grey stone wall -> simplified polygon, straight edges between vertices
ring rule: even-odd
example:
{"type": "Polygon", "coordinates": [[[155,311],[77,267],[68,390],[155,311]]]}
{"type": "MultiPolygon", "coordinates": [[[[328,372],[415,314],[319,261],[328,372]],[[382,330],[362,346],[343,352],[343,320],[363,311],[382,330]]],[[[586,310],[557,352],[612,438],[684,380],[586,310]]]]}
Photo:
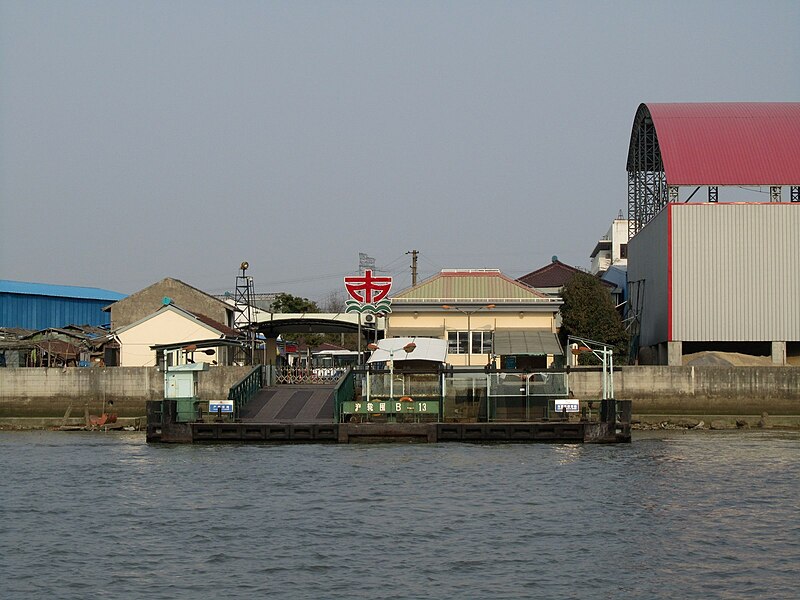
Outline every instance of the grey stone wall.
{"type": "MultiPolygon", "coordinates": [[[[138,417],[146,415],[145,404],[147,400],[160,400],[163,396],[164,384],[163,373],[153,367],[115,367],[111,368],[0,368],[0,418],[49,418],[62,417],[71,404],[73,417],[82,416],[87,403],[91,414],[100,414],[104,411],[116,413],[120,417],[138,417]]],[[[205,400],[227,398],[229,388],[249,372],[250,367],[218,366],[199,374],[199,397],[205,400]]]]}
{"type": "MultiPolygon", "coordinates": [[[[800,415],[800,367],[698,367],[637,366],[621,368],[613,374],[616,399],[632,400],[634,414],[710,415],[760,415],[763,411],[773,415],[800,415]]],[[[573,370],[570,376],[570,386],[575,396],[582,399],[601,398],[602,378],[600,371],[573,370]]]]}
{"type": "MultiPolygon", "coordinates": [[[[623,368],[615,372],[615,395],[617,399],[632,400],[634,414],[707,415],[760,415],[763,411],[773,415],[800,415],[800,367],[691,367],[637,366],[623,368]]],[[[113,368],[0,368],[0,418],[58,418],[63,416],[68,406],[73,405],[72,417],[81,416],[87,402],[91,414],[101,414],[104,410],[117,413],[121,417],[139,417],[145,415],[145,401],[163,398],[163,373],[152,367],[117,367],[113,368]]],[[[230,387],[249,372],[250,367],[218,366],[199,374],[199,396],[205,400],[226,398],[230,387]]],[[[570,375],[570,386],[576,398],[597,399],[601,398],[602,381],[600,372],[575,369],[570,375]]]]}

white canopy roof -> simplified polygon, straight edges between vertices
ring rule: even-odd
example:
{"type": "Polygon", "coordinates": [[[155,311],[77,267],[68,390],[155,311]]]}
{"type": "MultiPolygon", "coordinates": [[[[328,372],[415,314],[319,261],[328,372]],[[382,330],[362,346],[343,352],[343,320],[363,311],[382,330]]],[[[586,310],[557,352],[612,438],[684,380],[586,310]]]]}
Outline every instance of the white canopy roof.
{"type": "Polygon", "coordinates": [[[409,360],[422,360],[440,363],[445,362],[447,354],[447,340],[425,337],[399,337],[379,340],[378,349],[373,351],[366,363],[383,362],[390,360],[400,361],[409,360]],[[403,348],[413,342],[416,346],[412,352],[408,353],[403,348]]]}

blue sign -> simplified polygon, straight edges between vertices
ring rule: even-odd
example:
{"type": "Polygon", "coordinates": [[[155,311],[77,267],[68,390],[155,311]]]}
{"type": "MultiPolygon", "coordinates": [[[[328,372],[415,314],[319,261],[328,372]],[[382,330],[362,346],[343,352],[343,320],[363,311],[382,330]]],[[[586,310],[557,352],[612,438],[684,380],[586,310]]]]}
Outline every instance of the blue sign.
{"type": "Polygon", "coordinates": [[[234,411],[233,400],[222,400],[218,401],[209,401],[209,413],[217,413],[219,412],[232,414],[234,411]]]}

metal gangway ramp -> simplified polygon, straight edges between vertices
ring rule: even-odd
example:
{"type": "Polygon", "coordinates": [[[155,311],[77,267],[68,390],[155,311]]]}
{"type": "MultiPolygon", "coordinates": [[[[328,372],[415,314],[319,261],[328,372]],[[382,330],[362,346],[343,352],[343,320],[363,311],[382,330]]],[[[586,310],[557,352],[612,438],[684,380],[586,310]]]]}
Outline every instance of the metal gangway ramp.
{"type": "Polygon", "coordinates": [[[334,422],[335,384],[289,385],[273,386],[261,389],[243,408],[240,418],[243,423],[309,424],[329,424],[334,422]]]}

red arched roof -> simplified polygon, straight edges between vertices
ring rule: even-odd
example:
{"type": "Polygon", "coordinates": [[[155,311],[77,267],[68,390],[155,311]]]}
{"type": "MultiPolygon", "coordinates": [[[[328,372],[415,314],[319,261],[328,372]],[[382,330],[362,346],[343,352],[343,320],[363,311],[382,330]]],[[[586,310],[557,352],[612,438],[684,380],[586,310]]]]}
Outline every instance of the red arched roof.
{"type": "Polygon", "coordinates": [[[800,102],[779,103],[643,103],[639,108],[631,140],[631,155],[637,119],[650,117],[655,128],[667,183],[673,185],[800,185],[800,102]]]}

